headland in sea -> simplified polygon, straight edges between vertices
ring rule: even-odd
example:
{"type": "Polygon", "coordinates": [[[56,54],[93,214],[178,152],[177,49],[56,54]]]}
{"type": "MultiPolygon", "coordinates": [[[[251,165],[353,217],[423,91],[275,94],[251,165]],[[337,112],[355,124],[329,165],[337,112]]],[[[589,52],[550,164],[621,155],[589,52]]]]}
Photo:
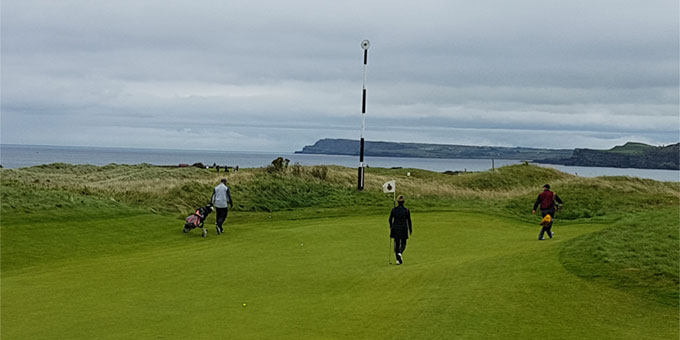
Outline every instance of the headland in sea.
{"type": "MultiPolygon", "coordinates": [[[[680,143],[664,146],[654,146],[642,143],[631,142],[606,150],[584,149],[559,149],[512,147],[458,145],[441,144],[410,143],[375,141],[365,141],[365,156],[432,158],[498,159],[528,160],[539,163],[568,165],[573,166],[589,166],[623,168],[655,169],[680,170],[680,143]]],[[[360,141],[347,139],[320,139],[315,144],[306,146],[296,153],[311,154],[358,155],[360,147],[360,141]]]]}
{"type": "MultiPolygon", "coordinates": [[[[313,165],[337,165],[353,168],[358,166],[359,156],[344,155],[310,154],[283,152],[218,151],[212,150],[185,150],[141,148],[92,147],[0,144],[0,164],[7,169],[27,167],[55,163],[103,165],[114,164],[126,164],[131,165],[144,163],[165,166],[177,166],[181,163],[191,164],[200,163],[207,165],[217,164],[221,167],[259,168],[268,166],[276,158],[281,156],[290,160],[290,164],[313,165]]],[[[523,164],[524,160],[508,159],[469,159],[394,157],[369,156],[365,156],[365,164],[370,167],[393,168],[413,168],[441,172],[470,172],[483,171],[508,165],[523,164]]],[[[567,166],[558,164],[536,163],[542,166],[555,168],[561,171],[583,177],[614,176],[625,176],[651,179],[668,182],[680,182],[680,170],[670,170],[574,166],[567,166]]]]}

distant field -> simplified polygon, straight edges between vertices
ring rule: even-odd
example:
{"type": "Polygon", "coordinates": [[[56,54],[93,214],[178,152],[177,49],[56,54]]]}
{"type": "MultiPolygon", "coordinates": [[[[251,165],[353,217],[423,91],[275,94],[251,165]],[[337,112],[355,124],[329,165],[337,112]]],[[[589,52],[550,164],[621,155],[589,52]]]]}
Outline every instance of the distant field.
{"type": "Polygon", "coordinates": [[[261,170],[229,175],[238,207],[230,213],[226,234],[217,237],[212,226],[206,240],[197,232],[182,234],[182,218],[214,184],[217,175],[201,171],[119,166],[90,168],[62,166],[2,171],[2,231],[1,335],[2,339],[118,339],[122,338],[195,339],[401,339],[678,339],[678,325],[678,187],[672,184],[625,178],[580,179],[548,169],[518,166],[469,176],[450,176],[415,170],[408,176],[389,169],[372,169],[367,175],[367,191],[359,194],[352,188],[355,171],[338,167],[289,169],[282,173],[261,170]],[[385,178],[398,178],[398,189],[410,198],[415,229],[402,266],[391,265],[387,223],[391,198],[378,191],[385,178]],[[539,183],[551,181],[568,204],[556,223],[554,240],[537,242],[538,218],[529,214],[539,183]]]}

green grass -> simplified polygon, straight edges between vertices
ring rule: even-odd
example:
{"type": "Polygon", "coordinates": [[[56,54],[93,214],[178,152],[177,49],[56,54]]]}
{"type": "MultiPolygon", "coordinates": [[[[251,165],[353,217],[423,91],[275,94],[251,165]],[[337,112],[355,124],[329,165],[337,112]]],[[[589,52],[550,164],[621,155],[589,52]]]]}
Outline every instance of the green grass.
{"type": "Polygon", "coordinates": [[[678,209],[661,209],[656,211],[623,219],[613,227],[577,238],[562,248],[561,259],[567,269],[584,278],[604,283],[628,290],[648,293],[658,301],[673,306],[677,306],[678,298],[680,252],[678,252],[679,233],[678,224],[678,209]]]}
{"type": "MultiPolygon", "coordinates": [[[[415,234],[406,251],[404,266],[388,266],[388,248],[384,215],[298,220],[264,220],[230,224],[226,235],[201,239],[197,233],[183,235],[176,224],[163,220],[142,219],[146,228],[137,230],[137,250],[110,244],[121,251],[83,253],[77,257],[34,262],[32,266],[2,275],[3,338],[112,338],[232,338],[249,339],[272,338],[376,339],[381,338],[509,338],[538,339],[555,336],[577,339],[649,339],[672,338],[677,332],[676,309],[571,275],[559,262],[559,247],[571,238],[601,230],[601,225],[572,225],[558,230],[560,238],[550,242],[535,242],[536,227],[470,213],[414,213],[415,234]]],[[[107,220],[110,227],[126,231],[127,218],[107,220]]],[[[61,233],[67,225],[49,233],[61,233]]],[[[93,240],[92,247],[101,246],[93,240]]]]}
{"type": "Polygon", "coordinates": [[[629,142],[625,144],[620,146],[616,146],[607,151],[611,152],[632,155],[640,155],[647,151],[652,150],[656,147],[646,144],[642,143],[629,142]]]}
{"type": "MultiPolygon", "coordinates": [[[[413,212],[417,230],[405,254],[406,264],[400,267],[387,265],[388,249],[384,215],[302,220],[270,220],[230,225],[226,235],[203,240],[196,234],[182,235],[177,225],[146,220],[147,232],[138,229],[141,248],[51,261],[3,275],[3,338],[178,338],[291,338],[364,339],[389,338],[512,338],[537,339],[559,334],[565,338],[620,339],[666,339],[677,333],[675,309],[611,288],[584,281],[564,270],[559,260],[559,246],[571,238],[601,229],[602,225],[571,226],[559,229],[560,237],[552,242],[536,242],[536,226],[473,214],[413,212]],[[146,241],[141,235],[161,238],[163,242],[146,241]],[[410,327],[396,327],[406,322],[410,327]]],[[[128,219],[107,221],[111,227],[125,229],[128,219]]]]}
{"type": "Polygon", "coordinates": [[[143,166],[94,167],[59,165],[0,171],[2,206],[0,213],[1,261],[1,338],[14,339],[226,338],[249,339],[545,339],[678,339],[678,243],[680,187],[676,184],[617,177],[585,179],[534,166],[503,167],[498,171],[452,176],[414,169],[368,169],[364,193],[354,190],[356,170],[338,167],[303,167],[273,174],[259,168],[228,175],[237,207],[229,213],[226,235],[216,236],[212,226],[209,237],[203,240],[198,231],[182,234],[183,217],[204,202],[220,175],[199,169],[172,169],[143,166]],[[413,213],[414,231],[401,266],[389,265],[387,218],[392,201],[379,190],[383,182],[394,178],[413,213]],[[567,203],[555,225],[556,240],[537,242],[539,217],[529,214],[536,195],[547,181],[567,203]]]}

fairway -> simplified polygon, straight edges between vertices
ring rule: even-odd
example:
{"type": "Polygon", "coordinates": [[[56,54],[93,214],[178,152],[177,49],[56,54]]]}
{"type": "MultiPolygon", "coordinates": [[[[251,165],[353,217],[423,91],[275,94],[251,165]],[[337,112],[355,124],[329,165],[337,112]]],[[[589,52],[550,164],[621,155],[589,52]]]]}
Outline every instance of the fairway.
{"type": "Polygon", "coordinates": [[[182,220],[150,214],[131,217],[95,219],[75,229],[66,223],[3,225],[3,242],[25,242],[30,234],[34,254],[44,242],[45,251],[14,269],[11,256],[25,256],[21,253],[3,253],[2,301],[2,339],[11,339],[381,339],[674,339],[678,333],[677,307],[660,304],[614,288],[578,278],[564,269],[558,258],[561,244],[567,240],[603,229],[603,224],[555,224],[556,240],[537,242],[538,225],[474,213],[413,211],[414,235],[409,241],[402,266],[391,265],[386,212],[382,215],[288,219],[285,213],[257,213],[244,220],[230,215],[224,236],[216,236],[212,226],[208,238],[202,239],[197,230],[185,235],[181,231],[182,220]],[[57,247],[48,240],[62,235],[75,247],[57,247]]]}

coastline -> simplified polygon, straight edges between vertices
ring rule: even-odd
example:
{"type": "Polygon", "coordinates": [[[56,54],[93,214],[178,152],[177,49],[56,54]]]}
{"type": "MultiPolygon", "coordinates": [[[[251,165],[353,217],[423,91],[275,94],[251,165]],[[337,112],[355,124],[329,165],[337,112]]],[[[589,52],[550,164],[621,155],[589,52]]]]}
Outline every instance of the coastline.
{"type": "MultiPolygon", "coordinates": [[[[277,157],[290,158],[290,164],[311,165],[335,165],[355,168],[359,165],[358,156],[319,154],[308,154],[285,152],[275,153],[253,152],[152,149],[71,147],[51,146],[33,146],[1,144],[0,161],[4,170],[55,163],[80,164],[89,164],[99,166],[111,164],[140,164],[144,163],[156,166],[166,166],[175,167],[182,163],[191,165],[195,163],[206,165],[217,164],[221,167],[258,168],[267,166],[277,157]]],[[[393,157],[369,156],[365,157],[365,164],[370,167],[389,168],[413,168],[439,172],[473,172],[484,171],[508,165],[531,162],[528,160],[449,158],[393,157]]],[[[613,176],[624,176],[644,178],[662,181],[680,182],[680,171],[674,170],[567,166],[541,163],[530,161],[534,164],[556,168],[567,173],[584,177],[613,176]]]]}

